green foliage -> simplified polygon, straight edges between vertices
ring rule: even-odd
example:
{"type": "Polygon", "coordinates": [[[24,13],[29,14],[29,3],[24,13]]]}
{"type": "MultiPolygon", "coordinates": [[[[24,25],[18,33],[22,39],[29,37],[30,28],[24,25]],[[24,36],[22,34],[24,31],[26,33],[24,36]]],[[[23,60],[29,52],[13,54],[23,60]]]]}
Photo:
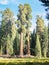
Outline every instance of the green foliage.
{"type": "Polygon", "coordinates": [[[30,33],[29,29],[31,26],[31,21],[32,17],[31,12],[32,12],[31,8],[29,4],[24,4],[24,8],[26,8],[26,13],[25,11],[26,17],[26,35],[27,47],[27,54],[30,55],[30,33]]]}
{"type": "Polygon", "coordinates": [[[20,33],[23,32],[25,32],[25,28],[26,18],[26,14],[25,16],[23,5],[20,4],[19,7],[19,14],[16,16],[18,17],[17,22],[17,26],[19,27],[20,33]]]}
{"type": "MultiPolygon", "coordinates": [[[[28,39],[27,37],[27,42],[29,40],[28,37],[29,38],[28,34],[29,36],[28,32],[29,34],[29,29],[31,25],[31,22],[30,21],[32,17],[31,14],[31,8],[29,4],[23,4],[25,5],[20,4],[19,7],[19,12],[17,16],[18,18],[16,23],[18,28],[19,34],[20,32],[20,37],[21,37],[20,40],[21,38],[20,45],[22,47],[24,42],[23,41],[23,37],[22,34],[23,36],[26,32],[27,34],[28,39]]],[[[19,48],[23,51],[23,47],[22,50],[21,48],[19,48]]],[[[29,45],[30,45],[30,44],[29,43],[29,45]]],[[[29,48],[28,47],[28,49],[29,49],[29,48]]]]}
{"type": "Polygon", "coordinates": [[[2,22],[1,26],[2,32],[2,36],[1,40],[2,44],[1,46],[4,48],[2,49],[4,53],[4,55],[6,50],[6,53],[11,55],[12,53],[13,55],[13,42],[15,38],[16,34],[16,26],[13,18],[13,14],[11,10],[8,8],[7,9],[3,11],[2,16],[2,22]],[[4,50],[5,48],[5,51],[4,50]]]}
{"type": "MultiPolygon", "coordinates": [[[[13,13],[8,7],[7,9],[3,11],[2,16],[3,20],[12,20],[10,19],[13,17],[13,13]]],[[[7,22],[8,21],[6,21],[6,22],[7,22]]]]}
{"type": "Polygon", "coordinates": [[[47,13],[46,17],[49,21],[49,11],[48,13],[49,7],[49,0],[40,0],[38,1],[42,2],[43,7],[44,5],[46,9],[44,10],[48,12],[47,13]]]}
{"type": "Polygon", "coordinates": [[[44,4],[43,5],[48,7],[49,5],[49,4],[48,0],[38,0],[40,1],[44,4]]]}
{"type": "MultiPolygon", "coordinates": [[[[19,53],[19,49],[18,49],[18,46],[20,46],[20,44],[19,43],[25,43],[24,38],[27,32],[27,35],[28,35],[28,31],[30,33],[29,29],[31,27],[31,22],[30,21],[32,19],[31,12],[32,12],[30,5],[29,4],[24,4],[24,5],[21,4],[19,5],[19,12],[17,16],[18,18],[16,22],[15,21],[13,17],[14,15],[13,12],[9,8],[6,8],[4,11],[3,10],[1,14],[2,14],[1,30],[0,30],[0,41],[1,43],[0,43],[0,52],[1,54],[7,54],[10,55],[14,53],[14,54],[17,54],[17,50],[18,50],[18,53],[19,53]],[[16,25],[17,25],[17,29],[16,29],[16,25]],[[18,33],[18,36],[17,36],[17,33],[18,33]],[[19,33],[20,33],[20,36],[19,36],[19,33]],[[17,37],[19,36],[20,38],[17,37]],[[15,25],[15,23],[17,24],[15,25]],[[16,32],[16,30],[18,31],[16,32]],[[24,37],[22,35],[24,35],[24,37]],[[22,41],[20,42],[20,40],[22,41]],[[1,33],[3,33],[1,34],[1,33]],[[19,41],[19,42],[18,42],[19,41]],[[5,43],[4,42],[5,42],[5,43]],[[16,49],[17,49],[17,50],[16,49]]],[[[29,39],[30,40],[30,38],[28,38],[26,36],[27,40],[29,39]]],[[[22,45],[23,45],[23,44],[22,45]]]]}
{"type": "Polygon", "coordinates": [[[49,58],[49,21],[48,24],[48,50],[47,55],[49,58]]]}
{"type": "MultiPolygon", "coordinates": [[[[34,30],[33,33],[31,33],[30,28],[32,24],[31,22],[32,18],[32,12],[31,8],[29,4],[25,4],[23,5],[21,4],[18,6],[19,10],[18,11],[17,20],[15,21],[13,12],[8,8],[7,7],[4,11],[0,11],[0,12],[2,15],[2,19],[0,27],[0,55],[4,54],[11,55],[17,55],[21,54],[19,55],[23,57],[23,52],[25,55],[26,53],[29,58],[30,56],[30,51],[31,49],[31,54],[33,55],[37,54],[35,55],[39,58],[41,58],[41,56],[45,56],[43,57],[49,56],[49,24],[48,26],[48,30],[47,32],[47,27],[44,26],[44,19],[43,21],[42,17],[38,16],[37,17],[36,25],[37,23],[36,28],[36,33],[34,30]]],[[[39,0],[42,1],[44,4],[45,5],[48,7],[48,6],[44,0],[39,0]]]]}
{"type": "Polygon", "coordinates": [[[44,28],[43,37],[43,41],[42,45],[43,55],[45,57],[47,57],[48,47],[48,31],[47,27],[44,28]]]}
{"type": "Polygon", "coordinates": [[[35,55],[35,51],[36,39],[36,33],[34,29],[32,35],[31,33],[30,45],[31,54],[34,55],[35,55]]]}
{"type": "Polygon", "coordinates": [[[39,39],[39,37],[40,36],[36,35],[36,46],[35,47],[36,51],[35,52],[37,57],[40,58],[41,58],[41,47],[39,39]]]}
{"type": "Polygon", "coordinates": [[[20,56],[23,56],[23,43],[24,45],[23,38],[24,32],[26,32],[26,27],[25,29],[26,21],[26,16],[24,12],[24,7],[21,3],[19,6],[19,12],[17,16],[18,18],[16,24],[17,22],[18,31],[20,34],[20,56]]]}
{"type": "Polygon", "coordinates": [[[16,33],[16,36],[13,43],[15,43],[13,45],[13,49],[14,55],[19,55],[19,51],[20,43],[20,35],[17,31],[16,33]]]}
{"type": "Polygon", "coordinates": [[[43,17],[37,16],[37,20],[36,25],[37,23],[36,28],[36,32],[39,34],[37,35],[41,35],[44,30],[44,20],[41,18],[43,17]]]}
{"type": "Polygon", "coordinates": [[[43,55],[43,49],[42,46],[43,47],[44,35],[43,36],[44,28],[44,20],[41,18],[43,17],[37,16],[37,20],[36,25],[37,23],[36,28],[36,33],[38,34],[41,47],[41,54],[43,55]]]}

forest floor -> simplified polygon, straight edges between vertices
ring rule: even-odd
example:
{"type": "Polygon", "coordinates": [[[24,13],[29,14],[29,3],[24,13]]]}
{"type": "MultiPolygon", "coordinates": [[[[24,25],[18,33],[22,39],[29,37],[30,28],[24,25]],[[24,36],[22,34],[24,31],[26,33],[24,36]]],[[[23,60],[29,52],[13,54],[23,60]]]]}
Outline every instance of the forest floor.
{"type": "Polygon", "coordinates": [[[0,62],[6,62],[4,63],[13,62],[17,63],[22,62],[49,62],[49,58],[40,58],[42,59],[37,58],[33,57],[35,58],[4,58],[0,57],[0,62]]]}
{"type": "Polygon", "coordinates": [[[49,58],[40,58],[42,59],[36,58],[2,58],[1,56],[0,61],[0,65],[49,65],[49,58]]]}

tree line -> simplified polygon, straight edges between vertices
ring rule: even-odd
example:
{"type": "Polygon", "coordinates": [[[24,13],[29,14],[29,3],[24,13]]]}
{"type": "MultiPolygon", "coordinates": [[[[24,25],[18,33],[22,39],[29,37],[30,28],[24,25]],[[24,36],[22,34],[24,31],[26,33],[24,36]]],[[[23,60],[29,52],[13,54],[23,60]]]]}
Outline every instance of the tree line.
{"type": "Polygon", "coordinates": [[[29,57],[32,55],[33,55],[39,58],[44,57],[48,57],[49,55],[49,24],[48,22],[48,27],[45,26],[43,18],[41,16],[37,15],[36,20],[37,18],[36,23],[36,29],[34,29],[34,30],[31,34],[30,28],[32,24],[31,19],[32,21],[32,10],[29,4],[25,4],[23,5],[21,4],[17,7],[19,8],[17,16],[17,20],[15,20],[14,15],[14,13],[8,8],[7,7],[4,11],[0,11],[0,13],[2,16],[1,15],[2,19],[1,21],[0,24],[1,22],[0,29],[0,55],[5,55],[3,54],[10,55],[19,55],[20,57],[24,57],[24,55],[25,55],[29,57]]]}

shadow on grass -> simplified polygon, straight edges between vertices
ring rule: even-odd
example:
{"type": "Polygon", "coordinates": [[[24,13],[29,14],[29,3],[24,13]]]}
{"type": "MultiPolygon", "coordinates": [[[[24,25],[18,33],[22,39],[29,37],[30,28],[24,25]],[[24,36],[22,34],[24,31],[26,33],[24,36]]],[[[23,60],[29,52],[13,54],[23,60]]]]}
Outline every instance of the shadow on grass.
{"type": "Polygon", "coordinates": [[[32,62],[34,63],[30,62],[26,62],[22,63],[23,62],[19,63],[0,63],[0,65],[49,65],[49,62],[43,62],[45,63],[39,62],[32,62]]]}

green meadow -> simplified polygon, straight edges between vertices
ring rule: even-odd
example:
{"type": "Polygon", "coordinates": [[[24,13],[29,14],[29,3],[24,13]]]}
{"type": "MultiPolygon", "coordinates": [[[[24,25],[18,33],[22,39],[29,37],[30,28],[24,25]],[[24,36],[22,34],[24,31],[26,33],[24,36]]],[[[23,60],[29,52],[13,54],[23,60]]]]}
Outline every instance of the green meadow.
{"type": "Polygon", "coordinates": [[[49,65],[49,59],[47,58],[38,59],[36,58],[0,58],[0,65],[49,65]]]}

